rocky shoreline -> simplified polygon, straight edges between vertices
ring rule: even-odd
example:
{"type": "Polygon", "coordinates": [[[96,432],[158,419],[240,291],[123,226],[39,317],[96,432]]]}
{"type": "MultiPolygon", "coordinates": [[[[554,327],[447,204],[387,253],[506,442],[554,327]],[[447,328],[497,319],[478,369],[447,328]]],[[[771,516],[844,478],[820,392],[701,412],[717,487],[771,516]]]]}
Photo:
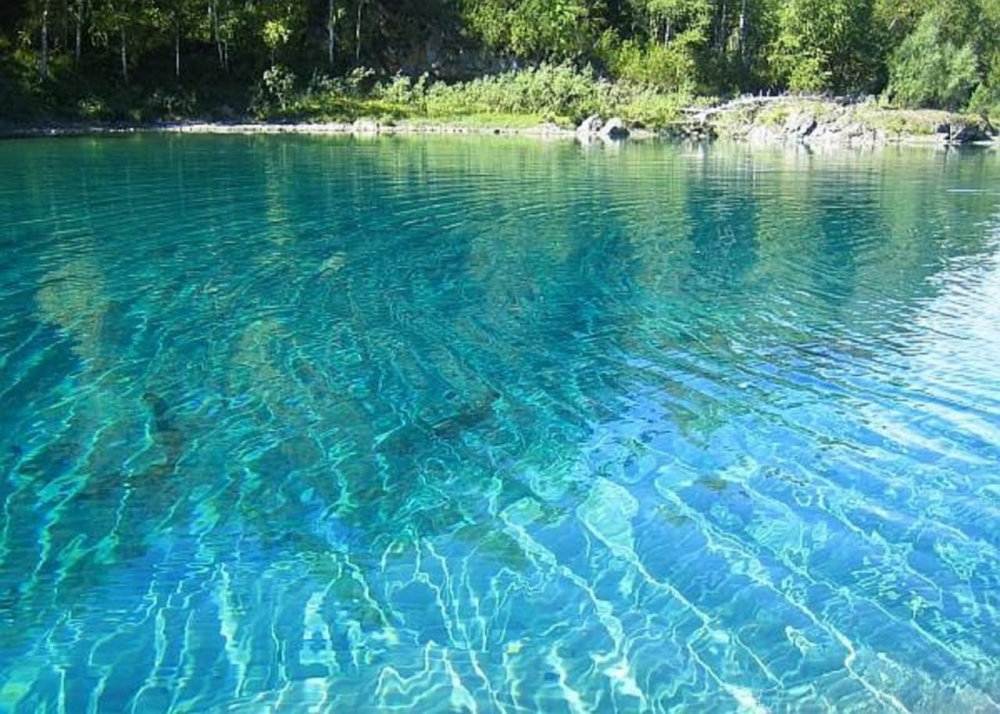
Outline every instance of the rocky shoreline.
{"type": "Polygon", "coordinates": [[[998,131],[984,118],[937,110],[907,110],[882,107],[872,98],[861,100],[778,96],[774,97],[746,97],[710,107],[684,109],[685,119],[675,126],[676,135],[698,138],[720,138],[763,144],[795,144],[837,146],[875,146],[893,144],[932,144],[945,145],[988,144],[994,141],[998,131]]]}
{"type": "Polygon", "coordinates": [[[778,96],[774,97],[747,97],[716,105],[683,109],[681,119],[658,131],[630,124],[615,116],[607,119],[593,115],[571,129],[550,122],[531,127],[481,126],[413,121],[382,123],[369,119],[346,122],[261,123],[248,121],[231,123],[186,121],[139,124],[115,123],[53,123],[29,126],[0,124],[0,138],[17,138],[94,135],[122,135],[148,133],[219,134],[297,134],[371,137],[382,135],[503,135],[577,140],[584,144],[617,142],[625,140],[662,138],[701,141],[720,139],[766,145],[797,144],[819,146],[877,146],[895,144],[945,145],[993,144],[998,131],[984,118],[933,110],[899,110],[880,107],[872,100],[857,102],[841,99],[778,96]]]}
{"type": "MultiPolygon", "coordinates": [[[[231,122],[185,121],[137,124],[121,123],[49,123],[41,125],[0,125],[0,138],[21,138],[160,133],[199,134],[287,134],[368,136],[391,135],[497,135],[572,138],[577,135],[575,130],[548,123],[527,127],[491,126],[464,126],[460,124],[447,124],[408,122],[396,123],[381,123],[367,118],[352,122],[231,122]]],[[[644,132],[649,136],[654,136],[654,132],[644,132]]]]}

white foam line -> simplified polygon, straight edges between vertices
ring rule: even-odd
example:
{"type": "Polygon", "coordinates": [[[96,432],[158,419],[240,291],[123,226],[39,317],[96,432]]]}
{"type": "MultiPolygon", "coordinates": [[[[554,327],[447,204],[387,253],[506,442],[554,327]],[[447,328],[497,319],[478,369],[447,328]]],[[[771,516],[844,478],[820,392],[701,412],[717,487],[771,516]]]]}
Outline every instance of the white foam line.
{"type": "MultiPolygon", "coordinates": [[[[463,624],[463,619],[458,611],[458,599],[455,595],[452,585],[452,579],[448,569],[446,559],[438,554],[429,540],[425,540],[425,546],[429,554],[439,562],[444,580],[440,590],[447,592],[452,603],[452,608],[454,611],[451,621],[455,623],[456,629],[460,629],[463,637],[460,643],[463,649],[469,649],[469,641],[468,634],[463,624]]],[[[459,640],[454,639],[451,628],[449,626],[449,635],[452,642],[458,643],[459,640]]],[[[443,613],[448,605],[442,599],[441,605],[443,613]]]]}
{"type": "Polygon", "coordinates": [[[312,593],[303,609],[303,645],[299,657],[300,664],[319,664],[325,667],[328,673],[332,674],[337,668],[336,658],[332,642],[332,633],[328,624],[322,614],[321,609],[335,581],[332,579],[325,589],[317,590],[312,593]],[[323,644],[322,652],[314,653],[309,643],[318,635],[323,644]],[[303,653],[308,655],[307,660],[303,662],[303,653]]]}
{"type": "MultiPolygon", "coordinates": [[[[567,567],[559,563],[554,554],[531,537],[522,527],[510,522],[504,514],[501,518],[521,545],[530,553],[534,553],[541,562],[585,592],[591,601],[596,615],[614,642],[614,653],[603,659],[602,664],[606,664],[605,674],[628,695],[638,698],[641,709],[649,709],[649,704],[644,693],[631,673],[632,669],[625,651],[626,639],[621,621],[613,613],[613,608],[611,604],[597,597],[586,581],[567,567]],[[610,661],[617,657],[616,663],[610,661]]],[[[665,590],[698,616],[707,628],[710,624],[710,618],[671,586],[658,583],[640,566],[640,571],[645,579],[655,586],[665,590]]]]}
{"type": "Polygon", "coordinates": [[[163,608],[159,608],[154,617],[154,661],[150,671],[132,699],[131,711],[134,713],[143,693],[148,689],[155,689],[158,678],[158,671],[164,667],[168,645],[166,622],[163,612],[163,608]]]}
{"type": "Polygon", "coordinates": [[[756,699],[751,690],[727,682],[720,678],[717,674],[707,663],[703,661],[693,647],[689,640],[685,645],[693,660],[704,669],[707,675],[724,691],[731,696],[740,707],[740,711],[748,710],[753,714],[766,714],[767,710],[756,699]]]}
{"type": "Polygon", "coordinates": [[[280,679],[286,682],[290,682],[292,678],[289,675],[286,664],[287,660],[287,654],[282,645],[281,637],[277,631],[278,617],[271,617],[270,626],[267,631],[274,645],[274,651],[277,655],[276,659],[280,679]]]}
{"type": "MultiPolygon", "coordinates": [[[[41,658],[42,666],[32,668],[33,674],[29,681],[37,684],[39,674],[45,669],[57,669],[59,673],[59,691],[57,695],[57,711],[67,712],[65,702],[66,672],[65,667],[53,664],[66,662],[67,658],[61,650],[59,644],[53,641],[53,635],[58,628],[69,626],[72,621],[71,610],[64,610],[55,620],[50,628],[40,638],[33,648],[36,652],[40,652],[44,647],[45,655],[41,658]]],[[[5,708],[8,703],[3,695],[6,687],[0,688],[0,711],[15,711],[15,707],[5,708]]],[[[22,663],[15,671],[26,671],[30,669],[22,663]]],[[[26,681],[14,675],[13,681],[26,681]]],[[[76,632],[79,637],[79,628],[73,628],[76,632]]],[[[23,693],[28,693],[31,689],[25,689],[23,693]]],[[[25,660],[31,659],[26,656],[25,660]]]]}

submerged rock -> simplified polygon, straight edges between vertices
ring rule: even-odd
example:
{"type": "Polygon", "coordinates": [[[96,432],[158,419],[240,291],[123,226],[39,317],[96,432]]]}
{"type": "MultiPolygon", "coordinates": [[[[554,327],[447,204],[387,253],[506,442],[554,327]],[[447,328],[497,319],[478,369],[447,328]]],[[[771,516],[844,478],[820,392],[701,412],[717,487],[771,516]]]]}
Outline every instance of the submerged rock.
{"type": "Polygon", "coordinates": [[[321,277],[328,276],[340,271],[346,263],[346,255],[342,252],[337,252],[326,258],[320,266],[317,274],[321,277]]]}

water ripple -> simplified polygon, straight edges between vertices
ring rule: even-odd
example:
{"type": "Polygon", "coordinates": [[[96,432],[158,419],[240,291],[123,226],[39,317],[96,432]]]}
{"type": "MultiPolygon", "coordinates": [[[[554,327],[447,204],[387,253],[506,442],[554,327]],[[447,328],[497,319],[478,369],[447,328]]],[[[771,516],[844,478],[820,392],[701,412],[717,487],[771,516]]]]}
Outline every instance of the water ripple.
{"type": "Polygon", "coordinates": [[[0,286],[0,711],[329,712],[1000,711],[1000,601],[1000,421],[998,203],[996,167],[979,153],[945,158],[936,152],[831,153],[628,145],[615,152],[558,142],[188,136],[0,144],[3,264],[0,286]]]}

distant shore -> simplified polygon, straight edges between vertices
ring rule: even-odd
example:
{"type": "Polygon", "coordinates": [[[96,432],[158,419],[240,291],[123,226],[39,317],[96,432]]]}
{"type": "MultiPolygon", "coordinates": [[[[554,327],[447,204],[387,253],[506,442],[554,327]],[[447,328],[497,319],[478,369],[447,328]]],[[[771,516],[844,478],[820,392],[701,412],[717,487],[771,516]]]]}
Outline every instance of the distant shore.
{"type": "MultiPolygon", "coordinates": [[[[285,134],[363,136],[396,135],[497,135],[568,139],[576,138],[578,134],[575,128],[546,123],[531,126],[491,125],[466,125],[459,123],[431,123],[407,121],[384,123],[366,119],[353,122],[316,122],[304,121],[288,122],[250,121],[222,122],[189,120],[151,123],[95,122],[56,122],[25,125],[0,125],[0,138],[27,138],[102,135],[123,135],[153,133],[201,134],[285,134]]],[[[629,135],[633,139],[647,139],[665,136],[660,132],[634,128],[629,135]]]]}
{"type": "MultiPolygon", "coordinates": [[[[656,130],[623,121],[629,139],[735,140],[752,144],[800,144],[818,146],[945,145],[994,144],[997,132],[985,118],[934,110],[898,110],[879,106],[872,102],[853,102],[835,99],[784,96],[778,97],[747,97],[712,106],[685,108],[677,120],[656,130]]],[[[511,125],[498,115],[497,122],[462,123],[462,119],[435,121],[407,120],[386,123],[364,118],[351,122],[314,122],[310,121],[262,122],[248,120],[223,122],[188,120],[150,123],[88,122],[40,122],[32,124],[0,124],[0,138],[14,138],[155,133],[211,134],[290,134],[360,136],[399,135],[499,135],[581,140],[585,143],[610,140],[608,136],[579,127],[547,123],[511,125]]]]}

